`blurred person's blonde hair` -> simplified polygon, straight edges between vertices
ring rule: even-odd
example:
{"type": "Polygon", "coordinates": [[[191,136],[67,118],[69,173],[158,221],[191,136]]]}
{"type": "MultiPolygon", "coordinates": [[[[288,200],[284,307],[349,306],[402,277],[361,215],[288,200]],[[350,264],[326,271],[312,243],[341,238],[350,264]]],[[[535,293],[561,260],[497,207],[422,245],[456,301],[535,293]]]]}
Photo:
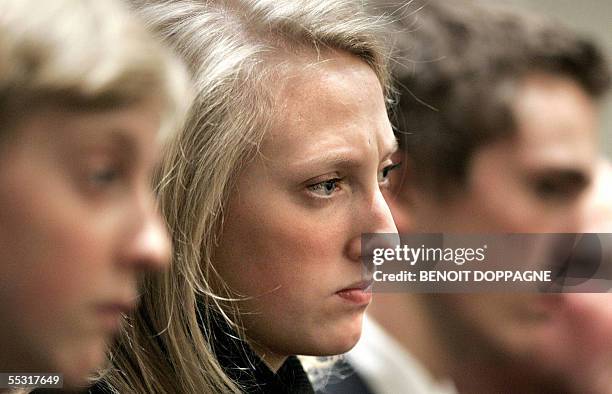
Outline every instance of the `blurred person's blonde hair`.
{"type": "Polygon", "coordinates": [[[44,1],[22,0],[1,0],[0,8],[0,138],[10,134],[11,126],[36,110],[47,108],[72,111],[91,110],[111,110],[146,101],[158,102],[162,111],[160,132],[163,137],[178,128],[188,105],[187,73],[182,64],[161,43],[154,39],[141,22],[116,0],[60,0],[44,1]]]}
{"type": "Polygon", "coordinates": [[[163,160],[159,188],[160,205],[173,237],[173,262],[171,270],[160,277],[148,278],[141,306],[112,354],[113,368],[105,374],[105,384],[117,392],[157,393],[240,392],[240,387],[224,373],[213,351],[215,319],[222,319],[240,335],[244,334],[240,327],[239,295],[231,293],[217,272],[213,255],[221,234],[224,211],[241,169],[257,154],[259,145],[273,123],[275,113],[282,110],[282,100],[275,97],[287,75],[287,65],[297,62],[311,64],[319,61],[318,54],[325,51],[341,51],[354,55],[368,64],[377,76],[384,91],[388,93],[385,47],[379,39],[380,23],[363,13],[359,2],[343,0],[278,1],[274,0],[198,1],[132,1],[134,7],[148,24],[183,57],[192,72],[196,94],[185,129],[173,140],[163,160]]]}

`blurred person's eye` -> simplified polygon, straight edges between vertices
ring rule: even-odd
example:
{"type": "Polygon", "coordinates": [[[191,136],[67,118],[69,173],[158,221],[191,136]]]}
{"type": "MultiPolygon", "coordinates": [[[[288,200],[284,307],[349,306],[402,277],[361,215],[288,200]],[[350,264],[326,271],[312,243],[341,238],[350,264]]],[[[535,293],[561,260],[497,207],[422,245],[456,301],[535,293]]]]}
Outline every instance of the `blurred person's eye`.
{"type": "Polygon", "coordinates": [[[549,174],[540,175],[533,180],[533,188],[537,196],[545,200],[552,200],[562,202],[572,200],[580,196],[587,188],[590,182],[589,177],[579,171],[562,171],[549,174]]]}
{"type": "Polygon", "coordinates": [[[333,178],[327,180],[310,185],[307,187],[310,192],[320,197],[325,197],[325,198],[329,197],[340,188],[339,183],[343,180],[340,178],[333,178]]]}
{"type": "Polygon", "coordinates": [[[88,175],[88,181],[93,187],[100,188],[108,185],[116,181],[120,178],[121,174],[121,170],[117,167],[111,166],[106,167],[98,169],[91,171],[88,175]]]}
{"type": "Polygon", "coordinates": [[[395,163],[397,164],[392,164],[385,167],[378,173],[378,180],[379,184],[383,187],[388,187],[389,183],[389,174],[394,170],[400,167],[401,163],[395,163]]]}
{"type": "Polygon", "coordinates": [[[113,154],[110,155],[106,153],[98,154],[94,154],[85,162],[84,173],[84,185],[87,191],[93,193],[99,193],[113,188],[125,180],[128,170],[125,161],[113,154]]]}

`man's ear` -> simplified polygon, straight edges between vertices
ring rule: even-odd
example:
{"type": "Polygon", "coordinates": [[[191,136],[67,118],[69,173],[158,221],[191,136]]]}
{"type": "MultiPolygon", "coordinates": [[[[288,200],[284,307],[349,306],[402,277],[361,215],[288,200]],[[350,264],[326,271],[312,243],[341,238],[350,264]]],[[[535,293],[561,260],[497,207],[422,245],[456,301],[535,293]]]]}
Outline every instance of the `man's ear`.
{"type": "Polygon", "coordinates": [[[400,166],[390,174],[389,184],[390,186],[388,190],[385,194],[385,198],[390,209],[397,228],[400,233],[405,233],[413,231],[412,198],[414,183],[414,178],[412,170],[413,167],[411,159],[406,156],[402,151],[398,151],[393,158],[394,163],[401,162],[400,166]]]}

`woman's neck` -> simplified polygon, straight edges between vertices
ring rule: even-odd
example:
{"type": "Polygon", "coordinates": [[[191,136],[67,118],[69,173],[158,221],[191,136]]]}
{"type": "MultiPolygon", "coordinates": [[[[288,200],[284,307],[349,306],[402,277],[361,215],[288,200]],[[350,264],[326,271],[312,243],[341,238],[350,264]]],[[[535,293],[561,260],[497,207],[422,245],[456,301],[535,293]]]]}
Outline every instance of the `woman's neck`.
{"type": "Polygon", "coordinates": [[[253,351],[272,372],[276,373],[281,367],[288,357],[288,356],[275,353],[264,347],[259,345],[254,342],[248,342],[253,351]]]}

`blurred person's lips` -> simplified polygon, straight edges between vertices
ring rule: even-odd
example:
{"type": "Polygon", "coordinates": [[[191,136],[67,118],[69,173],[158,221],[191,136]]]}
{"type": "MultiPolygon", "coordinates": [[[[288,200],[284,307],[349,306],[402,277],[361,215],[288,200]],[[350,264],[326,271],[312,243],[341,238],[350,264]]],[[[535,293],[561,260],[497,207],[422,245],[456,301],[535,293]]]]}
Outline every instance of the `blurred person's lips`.
{"type": "Polygon", "coordinates": [[[112,301],[98,303],[95,307],[95,314],[105,331],[109,331],[114,332],[118,331],[121,326],[123,316],[131,313],[136,308],[137,302],[125,300],[110,300],[112,301]]]}
{"type": "Polygon", "coordinates": [[[357,305],[367,305],[371,302],[372,296],[371,288],[373,283],[372,279],[355,282],[337,291],[335,294],[345,300],[357,305]]]}

